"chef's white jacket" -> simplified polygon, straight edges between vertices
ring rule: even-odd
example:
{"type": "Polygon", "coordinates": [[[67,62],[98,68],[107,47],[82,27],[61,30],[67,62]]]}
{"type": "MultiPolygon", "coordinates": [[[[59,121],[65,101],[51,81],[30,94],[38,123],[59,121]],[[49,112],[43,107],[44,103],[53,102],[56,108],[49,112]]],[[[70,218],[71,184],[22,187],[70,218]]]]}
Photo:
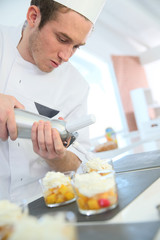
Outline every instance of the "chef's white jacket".
{"type": "MultiPolygon", "coordinates": [[[[41,71],[34,65],[24,60],[20,55],[16,47],[20,39],[22,26],[16,27],[1,27],[0,28],[0,93],[14,96],[24,105],[26,110],[42,114],[47,111],[49,115],[48,116],[57,118],[61,116],[67,121],[78,119],[82,116],[86,115],[87,109],[88,84],[86,82],[76,69],[69,63],[65,63],[61,66],[50,73],[45,73],[41,71]]],[[[46,172],[51,170],[44,160],[33,152],[31,140],[19,139],[12,141],[9,139],[4,142],[0,140],[0,199],[8,199],[17,202],[24,200],[31,201],[42,195],[41,194],[41,189],[38,180],[44,176],[46,172]]],[[[79,131],[79,136],[77,140],[85,146],[88,147],[88,132],[87,127],[79,131]]],[[[70,145],[69,150],[75,153],[81,160],[85,160],[83,154],[79,153],[70,145]]]]}

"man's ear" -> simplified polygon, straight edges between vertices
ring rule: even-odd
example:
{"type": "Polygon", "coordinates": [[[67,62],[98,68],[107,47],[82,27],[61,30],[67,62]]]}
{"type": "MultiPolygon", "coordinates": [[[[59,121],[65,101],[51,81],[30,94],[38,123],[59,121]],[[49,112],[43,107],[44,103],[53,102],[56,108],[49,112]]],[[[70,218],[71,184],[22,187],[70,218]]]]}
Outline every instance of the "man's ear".
{"type": "Polygon", "coordinates": [[[27,21],[30,27],[38,26],[40,22],[41,16],[39,8],[33,5],[29,7],[27,14],[27,21]]]}

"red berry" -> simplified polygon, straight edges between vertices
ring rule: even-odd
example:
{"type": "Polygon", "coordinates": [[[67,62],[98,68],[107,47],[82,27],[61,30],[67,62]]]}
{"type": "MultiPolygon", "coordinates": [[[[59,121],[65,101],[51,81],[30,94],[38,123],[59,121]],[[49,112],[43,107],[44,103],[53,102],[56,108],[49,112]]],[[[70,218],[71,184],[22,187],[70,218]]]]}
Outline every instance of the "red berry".
{"type": "Polygon", "coordinates": [[[110,206],[110,201],[107,199],[99,199],[98,202],[101,207],[106,207],[110,206]]]}

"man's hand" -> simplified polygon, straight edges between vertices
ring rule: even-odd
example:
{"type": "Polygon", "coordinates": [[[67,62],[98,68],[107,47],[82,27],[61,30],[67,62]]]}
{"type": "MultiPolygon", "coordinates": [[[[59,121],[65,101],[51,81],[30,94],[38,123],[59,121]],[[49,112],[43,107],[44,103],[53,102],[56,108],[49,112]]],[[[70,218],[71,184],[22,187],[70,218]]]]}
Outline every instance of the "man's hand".
{"type": "Polygon", "coordinates": [[[8,139],[8,136],[10,136],[11,140],[15,140],[17,137],[17,129],[16,125],[14,112],[14,108],[17,108],[24,109],[24,107],[15,97],[7,95],[1,94],[0,95],[0,139],[4,141],[8,139]]]}
{"type": "Polygon", "coordinates": [[[35,153],[36,153],[43,158],[44,158],[48,165],[56,171],[62,171],[62,172],[66,171],[75,170],[79,167],[81,162],[77,156],[73,153],[69,151],[65,148],[63,144],[59,133],[56,129],[52,129],[50,122],[39,121],[39,123],[35,122],[32,127],[32,132],[31,136],[32,136],[33,149],[35,153]]]}
{"type": "Polygon", "coordinates": [[[37,122],[39,123],[35,122],[32,127],[32,138],[33,148],[36,153],[42,157],[49,160],[59,158],[64,158],[66,153],[66,149],[63,145],[60,135],[56,129],[52,129],[52,127],[49,121],[46,122],[42,121],[37,122]]]}

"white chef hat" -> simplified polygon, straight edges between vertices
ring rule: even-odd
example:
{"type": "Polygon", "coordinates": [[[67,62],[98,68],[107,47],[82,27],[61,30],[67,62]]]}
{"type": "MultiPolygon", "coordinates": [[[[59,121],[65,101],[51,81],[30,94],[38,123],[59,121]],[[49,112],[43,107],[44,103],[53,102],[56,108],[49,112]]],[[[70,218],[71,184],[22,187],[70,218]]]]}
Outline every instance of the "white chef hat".
{"type": "Polygon", "coordinates": [[[106,0],[54,0],[57,2],[81,14],[91,21],[93,23],[95,23],[104,5],[106,0]]]}

